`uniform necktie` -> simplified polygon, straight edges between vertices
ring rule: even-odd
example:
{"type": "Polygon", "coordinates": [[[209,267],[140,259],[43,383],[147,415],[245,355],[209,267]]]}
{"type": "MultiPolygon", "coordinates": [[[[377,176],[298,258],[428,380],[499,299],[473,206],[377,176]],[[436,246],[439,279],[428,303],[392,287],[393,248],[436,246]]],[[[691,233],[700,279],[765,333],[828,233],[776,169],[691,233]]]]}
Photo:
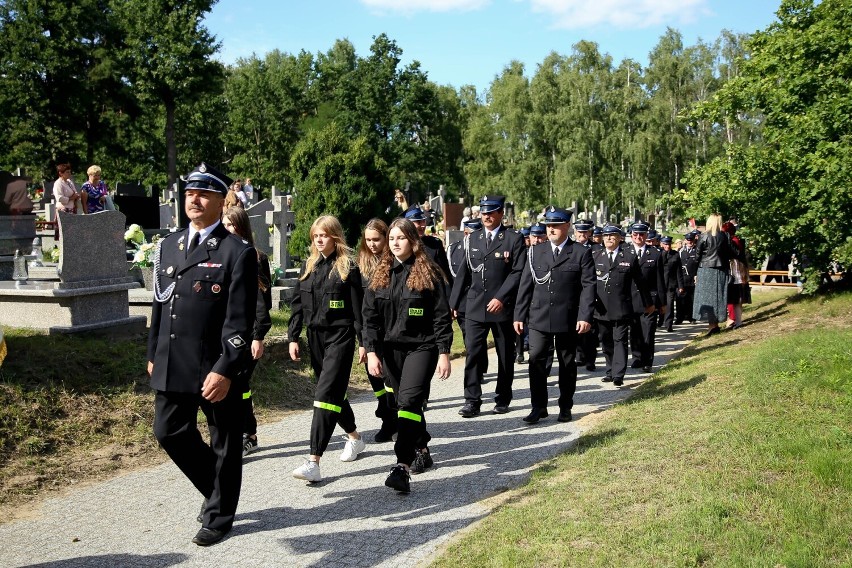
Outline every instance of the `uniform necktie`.
{"type": "Polygon", "coordinates": [[[560,248],[558,247],[557,246],[554,250],[553,257],[554,255],[554,260],[557,260],[559,256],[560,252],[560,248]]]}
{"type": "Polygon", "coordinates": [[[490,247],[492,242],[492,233],[488,232],[490,233],[487,233],[486,242],[487,240],[487,247],[490,247]]]}
{"type": "Polygon", "coordinates": [[[191,239],[187,252],[187,257],[191,254],[193,250],[197,247],[200,241],[200,232],[196,232],[192,239],[191,239]]]}
{"type": "Polygon", "coordinates": [[[613,251],[609,252],[609,257],[611,267],[613,264],[614,266],[615,253],[616,252],[613,251]]]}

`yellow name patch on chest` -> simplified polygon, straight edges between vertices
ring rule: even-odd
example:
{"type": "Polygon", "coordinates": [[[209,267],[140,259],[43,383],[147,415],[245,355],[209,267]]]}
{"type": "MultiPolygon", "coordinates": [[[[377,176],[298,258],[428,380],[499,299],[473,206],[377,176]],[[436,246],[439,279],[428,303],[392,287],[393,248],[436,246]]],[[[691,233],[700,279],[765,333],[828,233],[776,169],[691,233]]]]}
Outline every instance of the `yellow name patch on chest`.
{"type": "Polygon", "coordinates": [[[330,300],[329,303],[329,308],[332,309],[343,309],[344,307],[344,301],[342,300],[330,300]]]}
{"type": "Polygon", "coordinates": [[[423,316],[424,314],[424,309],[420,308],[409,308],[408,313],[409,316],[423,316]]]}

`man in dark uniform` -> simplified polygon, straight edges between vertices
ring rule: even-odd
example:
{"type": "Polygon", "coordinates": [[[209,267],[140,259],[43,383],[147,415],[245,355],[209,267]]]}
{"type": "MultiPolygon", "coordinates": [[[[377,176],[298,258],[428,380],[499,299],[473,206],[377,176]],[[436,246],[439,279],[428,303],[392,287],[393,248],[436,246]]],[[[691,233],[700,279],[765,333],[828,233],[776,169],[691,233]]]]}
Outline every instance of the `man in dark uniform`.
{"type": "Polygon", "coordinates": [[[595,226],[592,232],[592,244],[593,250],[603,248],[603,231],[601,227],[595,226]]]}
{"type": "Polygon", "coordinates": [[[597,279],[595,313],[602,350],[606,361],[606,371],[602,382],[612,382],[617,386],[621,386],[626,372],[629,328],[633,315],[633,288],[635,284],[647,314],[653,314],[655,308],[643,280],[637,258],[626,253],[620,248],[621,234],[619,228],[608,224],[602,231],[604,246],[593,251],[593,258],[597,279]]]}
{"type": "MultiPolygon", "coordinates": [[[[477,219],[469,219],[463,223],[464,237],[450,245],[447,253],[448,265],[452,279],[457,276],[461,266],[466,262],[465,250],[468,235],[482,228],[481,220],[477,219]]],[[[463,337],[465,337],[465,323],[466,303],[467,289],[462,291],[460,304],[456,314],[456,318],[463,337]]],[[[487,371],[488,362],[487,351],[482,351],[482,357],[483,373],[487,371]]]]}
{"type": "Polygon", "coordinates": [[[154,264],[154,295],[147,355],[151,386],[155,391],[154,435],[169,456],[205,498],[199,519],[203,525],[192,541],[201,546],[211,545],[221,540],[231,529],[240,495],[242,466],[242,394],[245,390],[257,294],[257,260],[255,249],[245,241],[229,233],[219,221],[225,196],[233,181],[204,163],[188,175],[185,196],[185,212],[191,223],[188,230],[174,233],[160,241],[154,264]],[[197,414],[199,406],[207,418],[210,434],[210,445],[204,442],[197,427],[197,414]]]}
{"type": "Polygon", "coordinates": [[[548,400],[546,362],[548,350],[554,342],[559,366],[559,422],[570,422],[577,375],[575,360],[578,335],[591,331],[595,294],[595,274],[590,247],[583,246],[570,239],[571,212],[551,206],[546,210],[545,217],[549,241],[534,246],[530,249],[528,262],[524,263],[514,316],[514,330],[520,334],[524,328],[524,322],[528,320],[530,353],[529,373],[532,410],[524,420],[531,425],[548,416],[547,407],[548,400]]]}
{"type": "Polygon", "coordinates": [[[482,395],[481,382],[484,371],[482,364],[482,353],[487,351],[487,335],[490,330],[494,338],[498,361],[497,380],[494,413],[506,413],[512,398],[515,335],[512,325],[514,303],[525,258],[523,236],[502,226],[505,198],[501,196],[485,196],[480,201],[480,218],[483,228],[470,234],[467,252],[454,283],[449,306],[457,313],[466,290],[466,321],[465,344],[467,352],[464,375],[465,405],[458,411],[465,419],[479,415],[482,395]]]}
{"type": "Polygon", "coordinates": [[[417,205],[413,205],[404,212],[403,217],[412,222],[417,229],[419,235],[424,245],[424,250],[429,256],[443,271],[448,281],[447,291],[449,291],[453,283],[453,275],[449,268],[447,254],[439,238],[425,234],[427,223],[427,217],[423,210],[417,205]]]}
{"type": "MultiPolygon", "coordinates": [[[[597,349],[597,330],[593,318],[590,322],[593,328],[587,333],[579,335],[577,342],[576,364],[578,367],[585,366],[586,370],[591,372],[596,370],[595,364],[597,349]]],[[[590,220],[586,219],[579,219],[574,224],[574,234],[576,242],[586,248],[592,249],[592,243],[591,238],[594,227],[594,223],[590,220]]]]}
{"type": "MultiPolygon", "coordinates": [[[[525,359],[524,354],[528,349],[528,333],[525,328],[524,333],[516,336],[516,344],[515,348],[516,356],[516,363],[523,363],[525,359]]],[[[523,227],[519,231],[523,237],[525,249],[529,249],[530,245],[530,227],[523,227]]]]}
{"type": "Polygon", "coordinates": [[[660,239],[661,246],[663,250],[664,266],[664,283],[666,291],[666,309],[663,315],[663,319],[661,323],[667,332],[673,332],[673,325],[676,300],[684,293],[685,287],[683,271],[680,257],[676,251],[672,250],[672,237],[666,236],[660,239]]]}
{"type": "MultiPolygon", "coordinates": [[[[631,237],[632,243],[625,246],[627,254],[638,259],[643,278],[656,308],[661,311],[665,311],[665,291],[663,271],[663,260],[661,251],[651,246],[645,244],[649,226],[640,220],[631,226],[631,237]]],[[[634,313],[630,328],[630,341],[633,357],[632,368],[642,368],[644,372],[651,372],[653,364],[655,344],[655,336],[657,324],[657,313],[648,314],[645,310],[645,305],[636,285],[633,285],[633,303],[634,313]]]]}
{"type": "Polygon", "coordinates": [[[693,311],[693,304],[695,289],[695,282],[699,265],[696,245],[697,237],[693,231],[684,235],[684,244],[678,252],[684,273],[684,292],[682,297],[678,298],[675,324],[681,324],[685,319],[694,324],[693,311]]]}

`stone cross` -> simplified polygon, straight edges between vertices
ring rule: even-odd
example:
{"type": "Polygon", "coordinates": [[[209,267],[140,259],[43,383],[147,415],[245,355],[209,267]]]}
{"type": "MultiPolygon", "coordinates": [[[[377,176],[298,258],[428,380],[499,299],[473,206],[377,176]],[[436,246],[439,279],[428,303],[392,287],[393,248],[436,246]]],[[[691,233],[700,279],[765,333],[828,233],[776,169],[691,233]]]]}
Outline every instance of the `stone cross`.
{"type": "Polygon", "coordinates": [[[288,233],[288,225],[295,223],[295,218],[293,212],[288,209],[287,201],[287,197],[280,194],[280,193],[273,185],[272,192],[272,200],[273,210],[266,213],[266,223],[273,226],[272,244],[273,254],[273,264],[283,270],[285,270],[290,267],[290,257],[288,247],[289,234],[288,233]]]}

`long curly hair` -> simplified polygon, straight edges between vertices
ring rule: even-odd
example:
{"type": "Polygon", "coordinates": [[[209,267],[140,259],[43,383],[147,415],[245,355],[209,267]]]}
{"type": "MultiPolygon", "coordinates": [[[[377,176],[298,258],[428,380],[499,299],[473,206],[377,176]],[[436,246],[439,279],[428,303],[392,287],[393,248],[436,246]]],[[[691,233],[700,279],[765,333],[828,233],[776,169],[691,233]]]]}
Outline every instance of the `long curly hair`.
{"type": "Polygon", "coordinates": [[[371,278],[380,261],[382,253],[378,255],[373,254],[366,245],[366,230],[373,230],[379,233],[385,241],[385,252],[387,249],[387,241],[389,230],[388,226],[383,220],[376,218],[372,218],[366,225],[363,232],[361,242],[358,248],[357,255],[357,262],[362,276],[368,279],[371,278]]]}
{"type": "MultiPolygon", "coordinates": [[[[416,228],[412,222],[403,218],[397,218],[389,226],[388,235],[394,228],[398,228],[412,245],[412,253],[415,259],[406,284],[410,290],[421,292],[425,290],[434,290],[436,285],[448,282],[442,271],[438,266],[426,253],[416,228]]],[[[388,287],[390,283],[390,273],[394,258],[388,248],[382,256],[373,274],[370,286],[372,290],[388,287]]]]}
{"type": "MultiPolygon", "coordinates": [[[[334,240],[337,257],[335,261],[335,268],[342,281],[346,281],[353,264],[353,250],[346,244],[344,231],[340,222],[336,217],[329,215],[323,215],[316,219],[312,225],[309,232],[311,240],[310,254],[305,264],[305,271],[300,280],[305,280],[313,270],[321,255],[320,251],[316,247],[313,241],[315,233],[321,231],[327,234],[334,240]]],[[[329,272],[329,278],[332,277],[333,272],[329,272]]]]}

